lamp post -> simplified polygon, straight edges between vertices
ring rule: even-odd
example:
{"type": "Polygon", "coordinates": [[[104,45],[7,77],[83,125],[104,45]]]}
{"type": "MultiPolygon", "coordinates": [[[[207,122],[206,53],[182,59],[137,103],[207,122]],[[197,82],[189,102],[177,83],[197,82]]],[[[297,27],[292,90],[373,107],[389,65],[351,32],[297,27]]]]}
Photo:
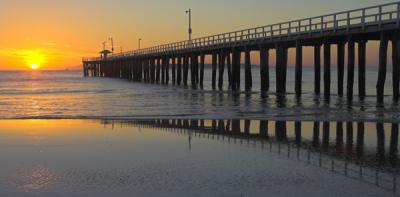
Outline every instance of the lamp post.
{"type": "Polygon", "coordinates": [[[103,51],[105,51],[106,46],[106,42],[104,42],[102,43],[103,47],[103,51]]]}
{"type": "Polygon", "coordinates": [[[112,52],[114,52],[114,45],[113,38],[111,36],[109,39],[111,42],[112,48],[112,52]]]}
{"type": "Polygon", "coordinates": [[[138,41],[138,50],[140,50],[141,46],[141,40],[143,39],[139,38],[138,41]]]}
{"type": "Polygon", "coordinates": [[[192,39],[192,31],[191,16],[191,9],[190,9],[186,11],[186,14],[188,14],[189,20],[189,27],[188,31],[189,35],[189,41],[193,40],[192,39]]]}

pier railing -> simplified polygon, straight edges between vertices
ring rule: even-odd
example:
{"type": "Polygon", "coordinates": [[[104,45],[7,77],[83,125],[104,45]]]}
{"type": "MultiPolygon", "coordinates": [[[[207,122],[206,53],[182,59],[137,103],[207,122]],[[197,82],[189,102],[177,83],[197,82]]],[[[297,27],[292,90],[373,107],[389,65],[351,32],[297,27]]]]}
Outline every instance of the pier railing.
{"type": "MultiPolygon", "coordinates": [[[[114,59],[154,54],[177,52],[188,50],[205,49],[215,47],[224,47],[259,40],[271,41],[285,37],[296,37],[302,35],[323,33],[341,31],[349,31],[354,28],[359,28],[364,29],[372,25],[380,27],[383,23],[394,22],[400,27],[400,2],[395,2],[386,4],[358,9],[341,12],[325,15],[296,20],[253,28],[225,33],[172,43],[131,51],[124,52],[110,55],[107,59],[114,59]]],[[[97,61],[102,59],[99,56],[94,58],[83,58],[83,61],[97,61]]]]}

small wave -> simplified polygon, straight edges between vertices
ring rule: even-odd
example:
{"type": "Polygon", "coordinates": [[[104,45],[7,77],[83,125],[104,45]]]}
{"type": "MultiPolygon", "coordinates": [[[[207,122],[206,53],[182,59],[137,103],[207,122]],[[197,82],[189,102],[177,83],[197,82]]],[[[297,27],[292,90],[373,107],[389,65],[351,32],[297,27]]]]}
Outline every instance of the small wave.
{"type": "Polygon", "coordinates": [[[40,91],[2,91],[1,90],[0,95],[38,95],[57,94],[82,94],[80,93],[87,94],[92,94],[107,93],[111,93],[115,91],[116,90],[110,89],[106,89],[108,90],[58,90],[40,91]]]}

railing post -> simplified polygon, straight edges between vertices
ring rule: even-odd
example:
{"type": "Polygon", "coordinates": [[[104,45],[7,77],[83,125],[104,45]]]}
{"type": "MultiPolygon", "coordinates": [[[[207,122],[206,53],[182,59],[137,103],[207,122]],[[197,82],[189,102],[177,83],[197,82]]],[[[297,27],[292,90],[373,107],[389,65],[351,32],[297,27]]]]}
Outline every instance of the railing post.
{"type": "Polygon", "coordinates": [[[324,23],[324,18],[322,15],[321,20],[321,27],[320,25],[321,30],[320,31],[322,35],[324,27],[324,25],[323,27],[324,23]]]}
{"type": "Polygon", "coordinates": [[[300,34],[301,30],[301,19],[300,21],[299,19],[298,24],[297,34],[300,34]]]}
{"type": "Polygon", "coordinates": [[[333,23],[334,29],[335,34],[337,30],[337,16],[335,13],[334,16],[333,22],[334,24],[333,23]]]}
{"type": "Polygon", "coordinates": [[[349,32],[350,28],[350,12],[347,12],[347,28],[346,26],[347,32],[349,32]]]}
{"type": "Polygon", "coordinates": [[[363,9],[362,12],[362,19],[361,17],[362,25],[362,30],[365,30],[365,9],[363,9]]]}
{"type": "Polygon", "coordinates": [[[400,25],[400,2],[398,3],[397,4],[397,26],[399,29],[400,25]]]}
{"type": "Polygon", "coordinates": [[[379,6],[379,30],[381,28],[382,18],[382,6],[379,6]]]}
{"type": "Polygon", "coordinates": [[[270,29],[271,35],[271,39],[272,41],[272,37],[274,36],[273,26],[271,24],[270,29]]]}

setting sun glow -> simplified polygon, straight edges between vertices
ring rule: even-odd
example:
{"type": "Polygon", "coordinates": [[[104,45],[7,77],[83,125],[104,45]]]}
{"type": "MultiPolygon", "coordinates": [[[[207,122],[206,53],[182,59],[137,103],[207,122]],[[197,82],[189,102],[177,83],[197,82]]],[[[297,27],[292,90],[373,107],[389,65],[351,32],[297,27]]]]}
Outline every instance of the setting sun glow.
{"type": "Polygon", "coordinates": [[[40,67],[36,64],[32,64],[31,67],[32,70],[36,70],[40,67]]]}
{"type": "Polygon", "coordinates": [[[39,65],[42,65],[45,61],[45,55],[39,50],[28,50],[23,52],[23,57],[27,65],[29,65],[32,70],[36,70],[39,69],[39,65]]]}

